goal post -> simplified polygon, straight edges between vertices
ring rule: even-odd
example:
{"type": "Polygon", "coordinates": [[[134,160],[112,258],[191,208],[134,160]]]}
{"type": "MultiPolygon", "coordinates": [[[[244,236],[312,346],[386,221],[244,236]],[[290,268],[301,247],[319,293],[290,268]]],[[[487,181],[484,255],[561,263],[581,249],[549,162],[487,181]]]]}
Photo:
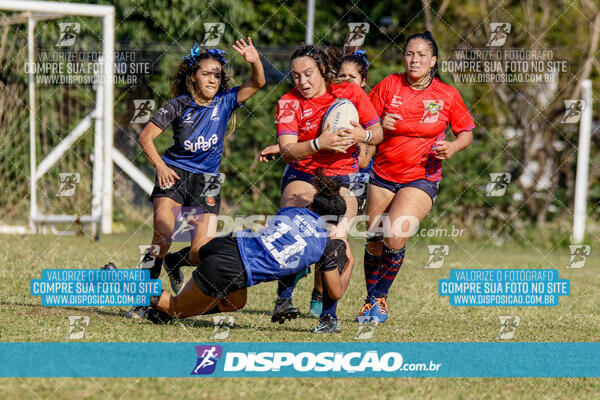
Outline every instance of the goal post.
{"type": "Polygon", "coordinates": [[[581,114],[580,120],[578,148],[576,177],[574,207],[573,238],[574,244],[579,244],[583,243],[585,236],[585,230],[587,211],[587,187],[589,183],[589,159],[592,128],[592,104],[593,100],[592,91],[592,81],[587,79],[582,82],[582,96],[585,106],[581,114]]]}
{"type": "MultiPolygon", "coordinates": [[[[101,225],[101,233],[108,234],[112,232],[113,170],[113,119],[115,43],[114,33],[115,25],[115,10],[113,6],[39,1],[0,0],[0,10],[18,12],[23,12],[15,19],[16,23],[26,18],[27,28],[28,97],[29,101],[29,152],[30,157],[29,194],[30,200],[29,227],[32,232],[38,232],[40,224],[49,223],[73,222],[92,223],[94,236],[98,234],[97,224],[101,225]],[[96,102],[94,110],[90,113],[38,164],[36,144],[37,139],[36,124],[37,119],[35,69],[35,29],[37,21],[64,17],[65,16],[96,17],[102,19],[102,56],[100,61],[100,79],[96,87],[96,102]],[[37,182],[77,140],[83,134],[91,127],[95,128],[93,159],[92,200],[91,215],[76,216],[72,215],[43,215],[38,206],[37,182]]],[[[14,232],[23,233],[23,229],[16,227],[14,232]]],[[[7,234],[10,230],[5,228],[1,230],[7,234]]]]}

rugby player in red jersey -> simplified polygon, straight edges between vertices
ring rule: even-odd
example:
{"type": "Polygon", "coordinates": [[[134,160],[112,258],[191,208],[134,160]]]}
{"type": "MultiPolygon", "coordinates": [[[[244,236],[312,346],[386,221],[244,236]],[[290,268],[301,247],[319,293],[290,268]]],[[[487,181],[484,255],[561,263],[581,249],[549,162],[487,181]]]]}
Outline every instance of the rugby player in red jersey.
{"type": "MultiPolygon", "coordinates": [[[[295,87],[279,99],[277,109],[276,124],[278,140],[282,158],[287,164],[282,181],[282,207],[305,207],[311,202],[316,190],[313,184],[315,173],[321,167],[327,176],[339,176],[343,185],[341,192],[347,202],[346,221],[355,216],[357,212],[357,200],[349,188],[350,176],[358,172],[359,156],[358,143],[377,145],[382,139],[382,130],[378,116],[365,93],[358,85],[348,82],[336,83],[337,58],[315,45],[302,45],[291,56],[291,72],[295,87]],[[349,99],[358,109],[359,119],[352,129],[333,132],[323,125],[324,115],[337,98],[349,99]]],[[[272,322],[281,322],[298,316],[299,310],[292,305],[291,299],[297,276],[289,276],[279,281],[278,296],[272,318],[272,322]]],[[[343,237],[347,236],[347,224],[342,223],[337,226],[334,236],[343,237]]],[[[324,315],[328,315],[325,303],[321,316],[322,324],[334,326],[333,322],[324,320],[324,315]]]]}
{"type": "MultiPolygon", "coordinates": [[[[337,78],[341,81],[353,82],[358,85],[364,90],[367,84],[368,70],[370,64],[365,51],[349,47],[345,47],[338,64],[337,73],[337,78]]],[[[364,143],[359,143],[359,173],[354,175],[351,182],[351,187],[357,199],[358,205],[358,213],[363,214],[365,210],[367,193],[367,188],[375,146],[370,146],[364,143]]],[[[311,297],[309,312],[310,315],[319,317],[322,313],[323,307],[322,297],[322,283],[320,279],[320,274],[314,274],[314,288],[311,297]]],[[[260,161],[267,162],[275,155],[280,153],[279,145],[275,144],[267,147],[260,153],[260,161]]]]}
{"type": "Polygon", "coordinates": [[[444,83],[440,79],[437,63],[438,48],[430,32],[413,34],[406,41],[404,47],[404,60],[406,72],[393,74],[382,80],[370,93],[369,98],[381,119],[385,137],[378,147],[369,184],[367,206],[369,218],[369,234],[365,250],[364,263],[367,292],[367,298],[359,316],[368,317],[381,323],[387,320],[387,295],[393,281],[400,269],[405,255],[405,245],[411,229],[416,227],[430,211],[439,189],[439,183],[442,178],[442,162],[472,144],[474,123],[457,89],[444,83]],[[452,141],[446,141],[445,134],[448,123],[456,138],[452,141]],[[381,216],[387,214],[387,224],[382,224],[381,216]],[[391,228],[376,232],[381,225],[391,228]]]}

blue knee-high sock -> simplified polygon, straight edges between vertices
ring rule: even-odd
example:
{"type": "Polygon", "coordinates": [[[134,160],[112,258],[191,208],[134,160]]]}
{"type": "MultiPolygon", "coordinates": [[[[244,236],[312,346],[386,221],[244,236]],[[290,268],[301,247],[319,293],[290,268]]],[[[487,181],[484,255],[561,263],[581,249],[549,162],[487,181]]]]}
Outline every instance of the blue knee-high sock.
{"type": "Polygon", "coordinates": [[[365,248],[364,257],[364,272],[367,292],[367,296],[371,296],[373,290],[379,278],[381,258],[381,256],[377,256],[372,254],[365,248]]]}
{"type": "Polygon", "coordinates": [[[325,283],[323,279],[323,307],[321,315],[321,317],[323,317],[327,314],[328,314],[337,319],[336,311],[337,305],[337,301],[332,300],[329,296],[327,290],[325,283]]]}
{"type": "Polygon", "coordinates": [[[277,291],[278,297],[282,298],[286,298],[292,301],[292,293],[295,287],[296,281],[296,274],[291,274],[293,275],[288,275],[281,278],[278,282],[278,286],[277,291]]]}
{"type": "Polygon", "coordinates": [[[387,295],[392,284],[402,265],[405,254],[405,246],[401,249],[397,250],[387,247],[384,242],[381,260],[381,266],[379,272],[379,279],[373,290],[373,296],[377,298],[387,295]]]}

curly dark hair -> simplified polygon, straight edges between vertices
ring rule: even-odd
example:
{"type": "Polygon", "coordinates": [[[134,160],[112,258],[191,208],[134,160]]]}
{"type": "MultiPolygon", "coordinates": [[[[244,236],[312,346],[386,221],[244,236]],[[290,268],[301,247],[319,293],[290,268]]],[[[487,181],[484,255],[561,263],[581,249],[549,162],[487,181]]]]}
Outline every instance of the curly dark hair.
{"type": "Polygon", "coordinates": [[[315,61],[323,78],[328,82],[337,82],[337,69],[339,61],[339,58],[331,48],[324,49],[315,45],[302,45],[297,48],[290,58],[290,65],[294,59],[301,57],[310,57],[315,61]]]}
{"type": "Polygon", "coordinates": [[[343,216],[346,212],[346,204],[340,193],[341,182],[339,178],[335,177],[331,177],[324,175],[322,167],[317,170],[313,183],[317,190],[317,192],[313,198],[312,209],[313,211],[322,216],[329,215],[335,215],[339,217],[343,216]]]}
{"type": "Polygon", "coordinates": [[[209,59],[215,60],[220,63],[222,68],[221,79],[218,91],[220,92],[229,90],[228,83],[231,79],[225,71],[224,68],[225,62],[223,58],[216,54],[208,52],[210,50],[205,50],[192,58],[188,57],[184,58],[178,67],[174,75],[171,77],[169,86],[171,99],[187,94],[193,97],[198,97],[194,96],[197,90],[192,81],[191,78],[197,71],[202,61],[209,59]]]}

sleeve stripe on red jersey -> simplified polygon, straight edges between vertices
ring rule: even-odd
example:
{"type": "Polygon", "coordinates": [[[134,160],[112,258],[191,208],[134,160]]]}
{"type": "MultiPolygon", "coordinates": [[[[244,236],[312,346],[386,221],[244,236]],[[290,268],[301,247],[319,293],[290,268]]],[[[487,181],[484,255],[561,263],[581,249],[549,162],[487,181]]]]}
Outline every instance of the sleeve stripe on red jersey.
{"type": "Polygon", "coordinates": [[[367,128],[372,126],[380,122],[380,118],[378,117],[371,120],[364,124],[361,124],[363,128],[367,128]]]}
{"type": "Polygon", "coordinates": [[[286,135],[294,135],[298,136],[298,131],[288,131],[284,130],[280,132],[277,132],[277,136],[286,135]]]}

